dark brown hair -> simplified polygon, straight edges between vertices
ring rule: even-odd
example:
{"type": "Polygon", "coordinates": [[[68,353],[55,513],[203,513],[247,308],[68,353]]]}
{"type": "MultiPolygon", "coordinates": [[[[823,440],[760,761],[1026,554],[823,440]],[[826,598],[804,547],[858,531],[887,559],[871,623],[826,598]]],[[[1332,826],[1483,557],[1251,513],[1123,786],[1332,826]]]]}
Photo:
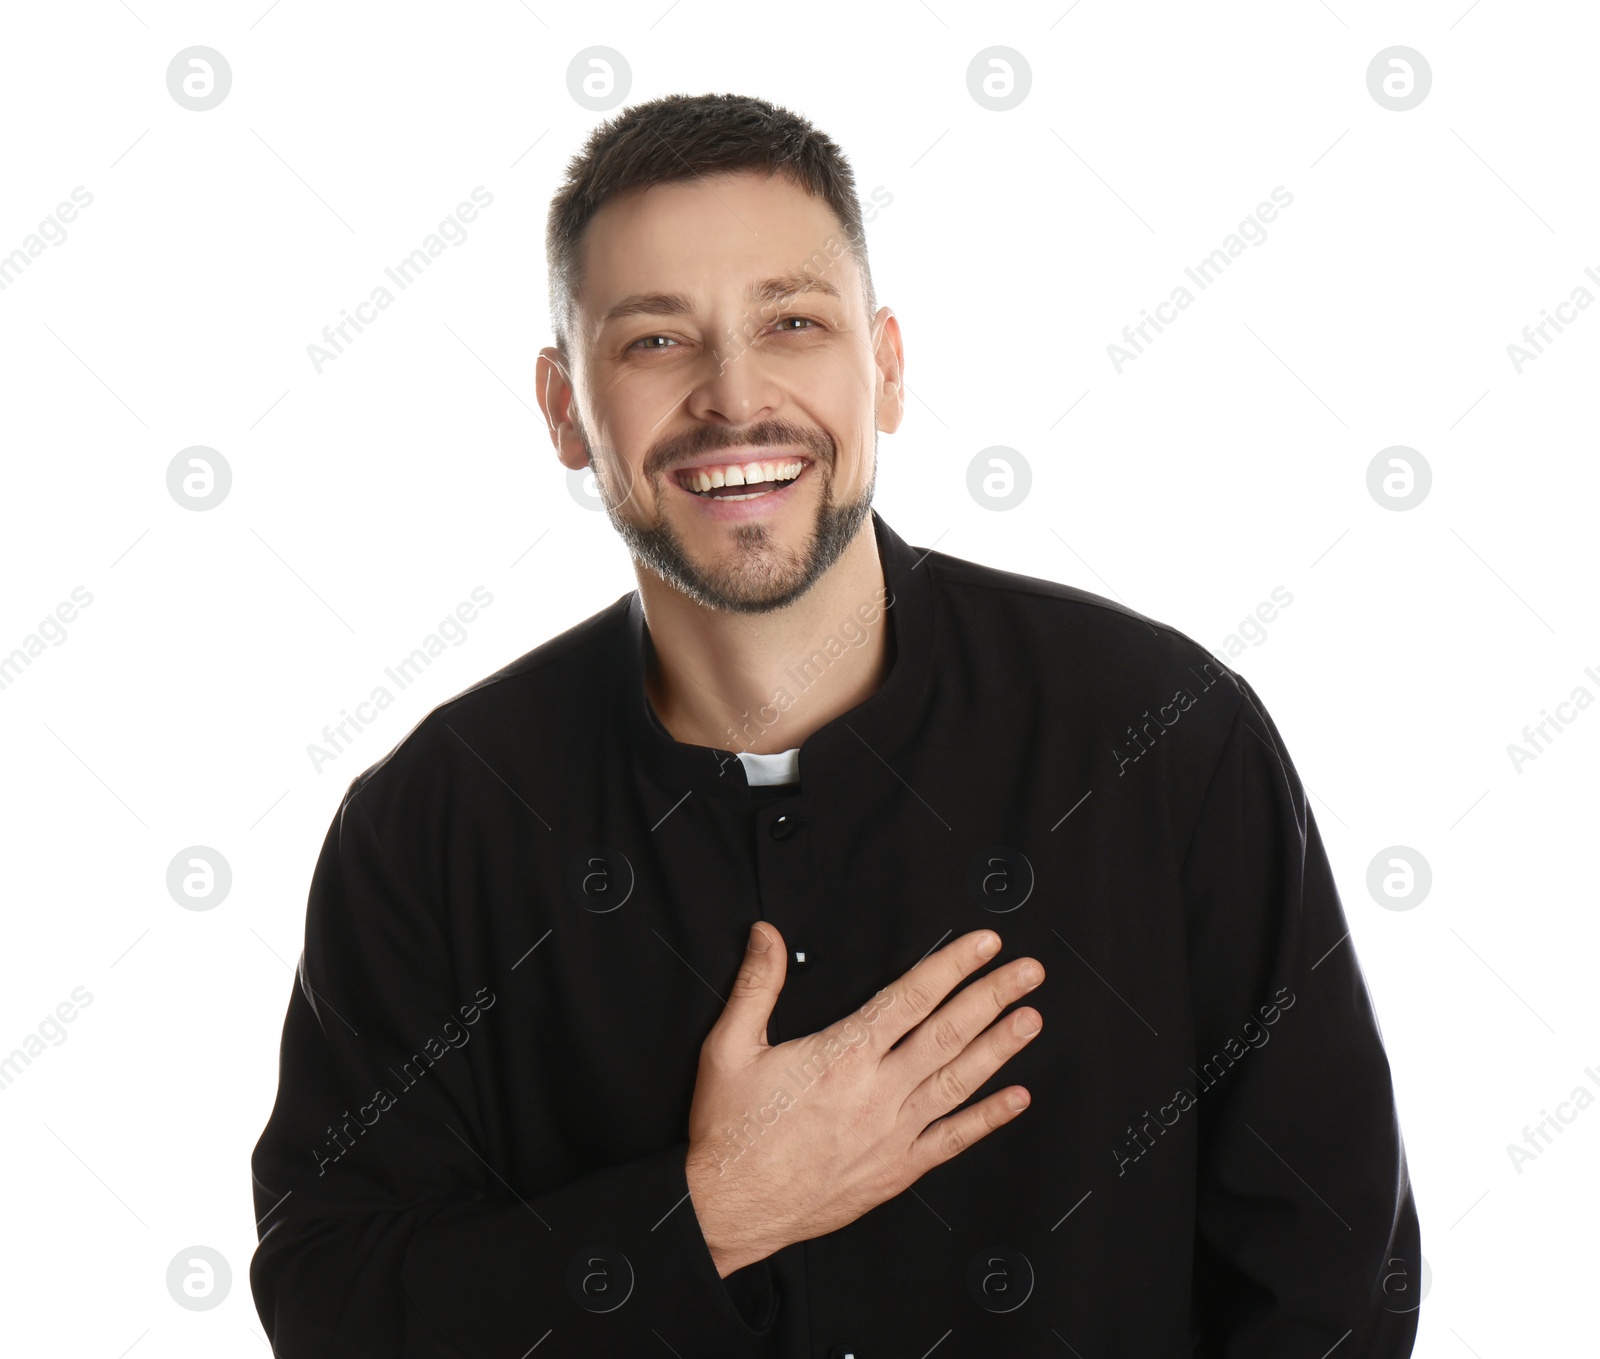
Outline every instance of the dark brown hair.
{"type": "Polygon", "coordinates": [[[866,253],[862,216],[852,169],[837,144],[798,114],[757,98],[729,94],[671,95],[628,107],[595,129],[567,168],[567,177],[549,205],[546,242],[551,319],[558,349],[566,355],[572,303],[580,284],[579,253],[584,229],[603,203],[626,190],[735,170],[759,170],[786,175],[798,187],[827,203],[842,226],[843,242],[861,270],[869,321],[877,309],[866,253]]]}

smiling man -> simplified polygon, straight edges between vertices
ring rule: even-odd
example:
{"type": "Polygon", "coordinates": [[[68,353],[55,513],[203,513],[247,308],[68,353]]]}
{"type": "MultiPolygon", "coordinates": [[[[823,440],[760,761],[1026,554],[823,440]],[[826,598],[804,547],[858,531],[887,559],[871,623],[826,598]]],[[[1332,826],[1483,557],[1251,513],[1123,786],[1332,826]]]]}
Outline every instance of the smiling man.
{"type": "Polygon", "coordinates": [[[278,1098],[251,1162],[261,1238],[250,1272],[257,1308],[278,1355],[508,1356],[1058,1356],[1404,1356],[1412,1350],[1421,1273],[1419,1234],[1384,1047],[1318,830],[1282,738],[1252,687],[1181,632],[1097,595],[906,544],[871,507],[879,438],[901,424],[905,357],[897,319],[875,300],[853,176],[838,147],[799,116],[752,97],[673,96],[627,109],[593,133],[551,205],[547,241],[555,344],[539,353],[537,394],[562,465],[591,470],[608,518],[634,560],[637,589],[439,707],[346,790],[312,877],[304,949],[284,1026],[278,1098]]]}

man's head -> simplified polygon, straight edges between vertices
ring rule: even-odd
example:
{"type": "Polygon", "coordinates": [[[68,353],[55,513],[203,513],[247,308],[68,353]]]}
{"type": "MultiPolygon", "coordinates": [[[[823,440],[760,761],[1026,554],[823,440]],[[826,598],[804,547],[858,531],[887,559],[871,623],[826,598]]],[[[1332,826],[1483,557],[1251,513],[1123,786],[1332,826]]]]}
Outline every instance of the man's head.
{"type": "Polygon", "coordinates": [[[547,239],[554,345],[540,351],[537,392],[562,463],[573,470],[592,464],[610,520],[639,561],[704,606],[748,613],[780,608],[802,595],[843,553],[867,521],[875,478],[877,432],[897,429],[903,411],[901,343],[894,315],[875,305],[852,171],[834,143],[798,116],[756,99],[728,95],[676,96],[628,108],[593,133],[550,206],[547,239]],[[691,466],[714,485],[709,496],[683,484],[691,466]],[[768,462],[781,479],[799,464],[798,477],[765,491],[768,462]]]}

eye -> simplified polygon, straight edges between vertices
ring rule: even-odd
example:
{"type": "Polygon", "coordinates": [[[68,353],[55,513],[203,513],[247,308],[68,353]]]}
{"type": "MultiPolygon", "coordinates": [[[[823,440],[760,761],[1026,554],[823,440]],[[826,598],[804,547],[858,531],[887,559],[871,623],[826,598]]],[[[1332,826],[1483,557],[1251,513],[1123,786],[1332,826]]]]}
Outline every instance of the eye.
{"type": "Polygon", "coordinates": [[[666,341],[670,344],[678,343],[665,335],[649,335],[641,338],[630,344],[629,349],[659,350],[666,346],[658,345],[648,342],[655,341],[666,341]]]}
{"type": "MultiPolygon", "coordinates": [[[[811,318],[794,315],[786,315],[779,318],[775,328],[781,328],[788,322],[796,321],[803,322],[808,328],[818,328],[820,324],[811,318]]],[[[789,333],[801,333],[795,331],[789,333]]]]}

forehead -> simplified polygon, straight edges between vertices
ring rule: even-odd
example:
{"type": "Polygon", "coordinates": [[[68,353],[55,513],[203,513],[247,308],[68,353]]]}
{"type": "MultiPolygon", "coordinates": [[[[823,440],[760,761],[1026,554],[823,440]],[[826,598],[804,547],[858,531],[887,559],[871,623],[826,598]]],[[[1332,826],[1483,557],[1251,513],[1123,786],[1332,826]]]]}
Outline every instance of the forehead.
{"type": "Polygon", "coordinates": [[[824,277],[849,298],[860,280],[841,224],[825,200],[808,193],[783,175],[741,170],[630,190],[607,201],[592,218],[581,241],[578,301],[594,324],[615,301],[631,294],[672,290],[707,298],[768,278],[804,272],[824,277]]]}

